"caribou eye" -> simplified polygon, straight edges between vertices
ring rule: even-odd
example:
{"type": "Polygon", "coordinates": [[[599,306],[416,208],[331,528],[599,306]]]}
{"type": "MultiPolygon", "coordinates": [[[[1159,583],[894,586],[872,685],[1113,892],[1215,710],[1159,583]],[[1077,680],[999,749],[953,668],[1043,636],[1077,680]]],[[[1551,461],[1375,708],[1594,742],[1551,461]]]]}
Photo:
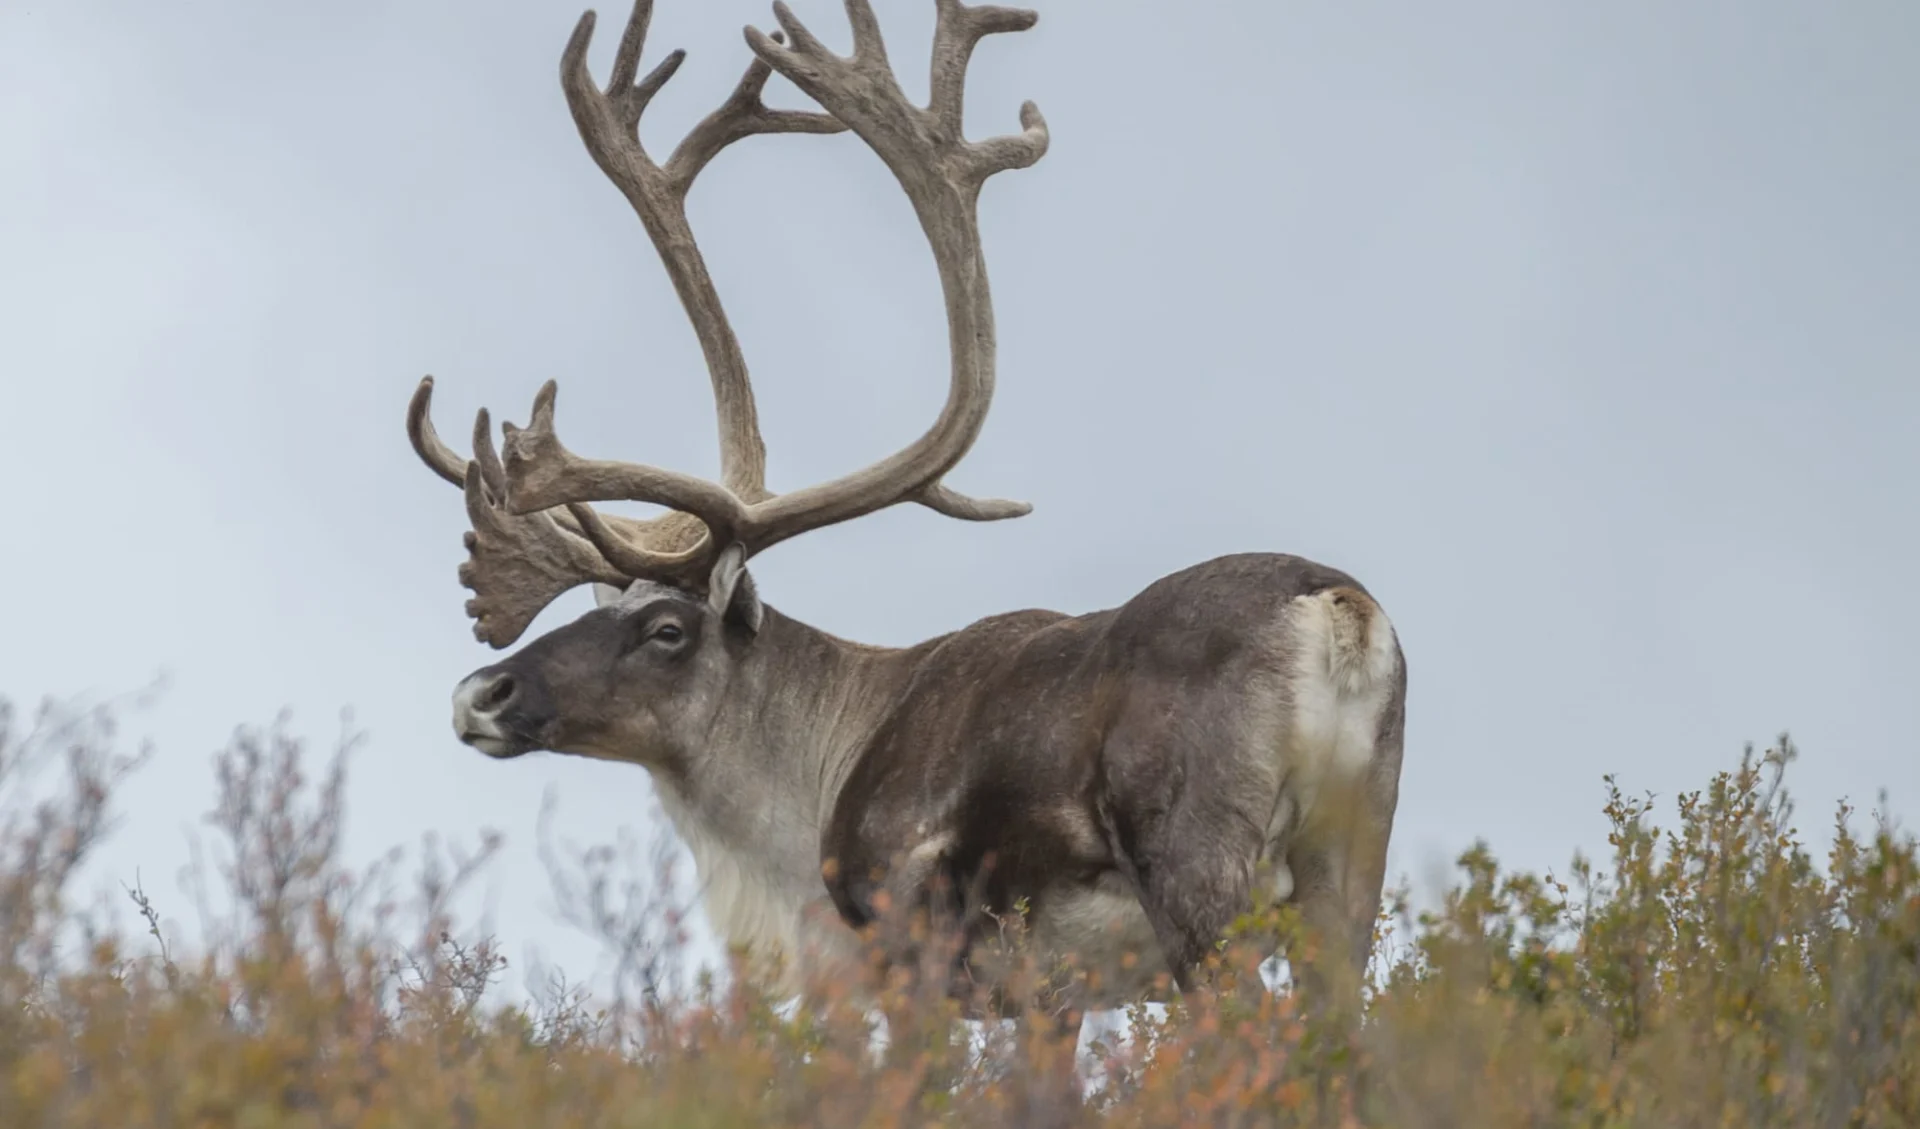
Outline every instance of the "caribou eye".
{"type": "Polygon", "coordinates": [[[685,636],[682,628],[672,623],[663,623],[654,629],[652,637],[670,643],[678,642],[685,636]]]}

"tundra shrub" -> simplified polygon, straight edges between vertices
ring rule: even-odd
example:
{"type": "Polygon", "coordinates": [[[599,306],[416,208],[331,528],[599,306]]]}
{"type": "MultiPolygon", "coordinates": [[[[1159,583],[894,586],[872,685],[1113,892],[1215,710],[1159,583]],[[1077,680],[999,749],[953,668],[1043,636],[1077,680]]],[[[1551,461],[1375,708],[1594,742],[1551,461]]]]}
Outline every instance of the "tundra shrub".
{"type": "Polygon", "coordinates": [[[1166,1009],[1134,1008],[1073,1079],[1073,1052],[1048,1021],[1048,986],[1072,971],[1022,965],[1017,921],[1009,923],[1006,972],[1033,1002],[1029,1023],[966,1028],[926,975],[874,972],[870,1013],[843,982],[814,985],[796,1007],[770,998],[740,976],[688,975],[667,853],[622,880],[616,850],[548,851],[563,919],[601,937],[614,953],[612,985],[597,996],[550,973],[532,1004],[499,1000],[505,957],[452,920],[450,908],[498,844],[489,839],[470,852],[430,840],[404,883],[394,854],[367,873],[349,873],[338,856],[344,760],[309,780],[302,745],[281,726],[241,733],[216,759],[214,878],[222,906],[195,952],[174,951],[143,888],[125,891],[148,930],[128,932],[74,902],[74,875],[109,828],[114,789],[138,761],[115,755],[111,712],[46,708],[31,725],[0,708],[0,1126],[41,1126],[675,1126],[1113,1125],[1486,1127],[1909,1126],[1920,1124],[1920,898],[1914,841],[1880,815],[1865,835],[1842,806],[1818,860],[1796,832],[1783,779],[1794,754],[1785,739],[1680,798],[1670,828],[1608,778],[1609,849],[1603,862],[1576,856],[1564,877],[1505,871],[1484,844],[1461,855],[1454,884],[1436,909],[1413,917],[1400,894],[1383,915],[1376,965],[1357,1014],[1306,1009],[1262,981],[1263,946],[1285,941],[1296,963],[1313,960],[1314,942],[1287,911],[1254,906],[1211,961],[1203,991],[1166,1009]]]}

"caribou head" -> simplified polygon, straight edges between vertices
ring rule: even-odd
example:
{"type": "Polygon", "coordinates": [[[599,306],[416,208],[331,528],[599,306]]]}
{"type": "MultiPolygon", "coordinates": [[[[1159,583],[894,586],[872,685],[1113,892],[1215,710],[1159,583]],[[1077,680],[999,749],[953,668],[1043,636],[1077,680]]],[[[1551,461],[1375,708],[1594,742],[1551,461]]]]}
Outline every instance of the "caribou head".
{"type": "Polygon", "coordinates": [[[470,461],[449,450],[430,424],[431,377],[421,381],[406,418],[413,446],[430,468],[463,490],[472,527],[460,575],[479,639],[504,649],[561,593],[592,583],[598,607],[458,683],[452,712],[459,739],[497,759],[541,749],[645,765],[701,873],[706,908],[721,936],[799,974],[840,953],[887,894],[923,903],[935,889],[970,891],[961,915],[1028,906],[1036,938],[1101,970],[1087,1003],[1142,997],[1161,973],[1178,987],[1248,899],[1259,873],[1365,962],[1381,889],[1400,766],[1406,667],[1386,613],[1352,576],[1293,556],[1253,553],[1218,558],[1159,580],[1121,607],[1075,616],[1036,610],[991,617],[912,647],[881,648],[844,641],[763,605],[746,566],[755,555],[799,534],[908,502],[969,522],[1021,517],[1026,503],[964,496],[943,482],[979,436],[994,387],[995,329],[975,205],[987,178],[1040,160],[1049,136],[1037,107],[1025,104],[1018,134],[969,142],[961,129],[966,66],[983,36],[1032,27],[1034,13],[939,0],[927,106],[903,96],[868,0],[846,0],[854,51],[837,56],[776,2],[780,33],[745,32],[753,60],[731,95],[659,162],[638,141],[640,115],[684,58],[677,50],[640,75],[651,0],[636,0],[604,91],[585,66],[594,13],[583,16],[561,58],[562,88],[585,146],[642,220],[694,325],[716,397],[722,462],[718,482],[639,463],[581,458],[556,437],[554,383],[540,388],[525,428],[506,425],[497,450],[487,412],[477,415],[470,461]],[[684,201],[697,176],[726,145],[761,133],[854,134],[892,170],[927,236],[944,295],[951,353],[948,399],[930,429],[887,459],[828,482],[771,494],[746,364],[689,226],[684,201]],[[820,112],[769,109],[761,91],[776,71],[814,100],[820,112]],[[592,508],[617,499],[659,504],[666,515],[642,521],[592,508]]]}
{"type": "MultiPolygon", "coordinates": [[[[710,732],[759,613],[748,594],[736,611],[724,586],[715,601],[702,600],[678,587],[638,580],[625,594],[566,627],[547,633],[508,659],[473,673],[458,686],[455,696],[455,728],[462,740],[490,756],[503,760],[540,749],[656,765],[678,764],[694,754],[701,736],[710,732]]],[[[733,593],[749,589],[735,553],[733,593]]]]}

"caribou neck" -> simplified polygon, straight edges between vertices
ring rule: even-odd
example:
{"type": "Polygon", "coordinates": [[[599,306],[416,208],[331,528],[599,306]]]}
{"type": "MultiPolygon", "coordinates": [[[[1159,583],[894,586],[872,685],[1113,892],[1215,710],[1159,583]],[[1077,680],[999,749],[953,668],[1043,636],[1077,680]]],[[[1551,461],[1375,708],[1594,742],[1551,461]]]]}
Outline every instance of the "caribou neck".
{"type": "Polygon", "coordinates": [[[914,660],[925,646],[903,649],[846,641],[767,607],[755,640],[745,647],[705,742],[687,750],[658,777],[677,825],[691,816],[705,826],[678,828],[684,833],[715,835],[737,848],[759,846],[795,862],[797,851],[810,869],[817,866],[818,836],[843,784],[910,677],[914,660]]]}

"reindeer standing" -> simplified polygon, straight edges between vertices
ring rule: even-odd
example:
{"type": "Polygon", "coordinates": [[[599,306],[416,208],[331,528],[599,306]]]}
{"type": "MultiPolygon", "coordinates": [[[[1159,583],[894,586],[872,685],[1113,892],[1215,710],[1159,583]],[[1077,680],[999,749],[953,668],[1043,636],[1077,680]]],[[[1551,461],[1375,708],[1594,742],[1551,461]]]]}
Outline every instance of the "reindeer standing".
{"type": "Polygon", "coordinates": [[[779,2],[773,8],[784,35],[745,31],[754,60],[731,95],[659,164],[637,139],[641,113],[684,58],[677,50],[640,78],[651,0],[636,2],[604,92],[585,66],[594,13],[583,16],[564,52],[560,76],[580,137],[643,222],[698,333],[717,403],[722,459],[718,483],[642,464],[584,459],[563,448],[554,431],[555,384],[541,388],[526,429],[506,425],[499,454],[483,409],[468,462],[441,443],[428,420],[432,378],[422,380],[407,415],[410,439],[427,465],[463,489],[472,525],[461,575],[479,639],[503,649],[560,593],[592,582],[598,607],[459,682],[452,712],[459,739],[497,759],[541,749],[640,764],[651,772],[666,811],[695,858],[711,923],[726,941],[783,966],[788,986],[846,956],[882,898],[925,901],[934,887],[974,893],[971,922],[1024,903],[1033,941],[1100,973],[1083,1007],[1148,997],[1165,973],[1179,990],[1263,880],[1364,968],[1380,901],[1402,757],[1406,667],[1389,618],[1355,578],[1308,560],[1277,554],[1228,555],[1162,578],[1120,607],[1074,617],[1040,609],[996,615],[909,648],[882,648],[843,641],[763,605],[745,566],[751,557],[793,536],[908,501],[971,522],[1021,517],[1027,504],[965,497],[942,482],[978,437],[993,391],[996,336],[975,203],[989,176],[1036,163],[1049,142],[1038,108],[1022,106],[1022,133],[971,143],[962,136],[963,85],[972,50],[985,35],[1029,29],[1034,13],[939,0],[928,106],[911,105],[898,86],[868,0],[845,0],[855,45],[850,58],[831,53],[779,2]],[[686,219],[685,198],[697,175],[725,146],[755,134],[853,132],[887,164],[910,199],[931,247],[944,294],[951,346],[950,394],[933,428],[897,454],[841,478],[781,495],[770,494],[748,370],[686,219]],[[771,110],[760,95],[774,71],[789,79],[825,112],[771,110]],[[597,512],[588,503],[615,500],[657,503],[671,512],[646,521],[597,512]]]}

